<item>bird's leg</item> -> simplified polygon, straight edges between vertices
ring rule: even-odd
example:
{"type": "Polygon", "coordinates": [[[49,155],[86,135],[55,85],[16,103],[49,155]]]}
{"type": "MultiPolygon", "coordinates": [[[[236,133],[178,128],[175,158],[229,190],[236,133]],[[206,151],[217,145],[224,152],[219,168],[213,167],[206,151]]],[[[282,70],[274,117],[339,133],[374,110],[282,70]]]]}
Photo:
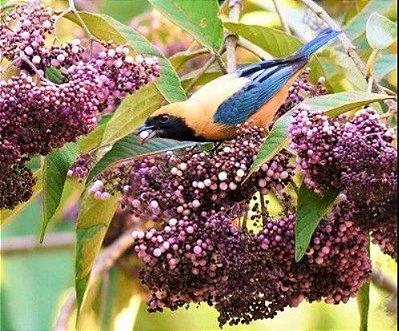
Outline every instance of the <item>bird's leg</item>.
{"type": "Polygon", "coordinates": [[[216,143],[215,141],[214,146],[211,151],[211,152],[215,152],[221,145],[223,142],[221,141],[217,142],[216,143]]]}

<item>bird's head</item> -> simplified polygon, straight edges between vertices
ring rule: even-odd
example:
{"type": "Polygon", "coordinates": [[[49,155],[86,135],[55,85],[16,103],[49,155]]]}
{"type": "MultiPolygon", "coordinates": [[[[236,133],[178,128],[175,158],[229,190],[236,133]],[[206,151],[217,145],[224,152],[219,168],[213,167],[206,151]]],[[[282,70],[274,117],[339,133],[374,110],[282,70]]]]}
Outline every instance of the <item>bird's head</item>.
{"type": "Polygon", "coordinates": [[[185,119],[186,117],[184,106],[182,103],[174,103],[165,106],[154,112],[137,131],[137,134],[143,142],[145,142],[154,137],[159,137],[180,140],[188,140],[197,141],[199,137],[196,137],[194,129],[188,126],[185,119]]]}

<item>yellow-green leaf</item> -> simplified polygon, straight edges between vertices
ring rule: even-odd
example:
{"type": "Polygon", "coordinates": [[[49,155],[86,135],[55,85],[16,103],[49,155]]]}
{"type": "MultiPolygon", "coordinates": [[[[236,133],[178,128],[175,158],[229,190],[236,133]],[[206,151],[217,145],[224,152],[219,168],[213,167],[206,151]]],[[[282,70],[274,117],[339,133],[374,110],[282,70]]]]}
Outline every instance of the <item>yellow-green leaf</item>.
{"type": "Polygon", "coordinates": [[[349,38],[353,40],[364,34],[367,20],[369,18],[370,14],[374,12],[385,13],[389,11],[389,9],[393,9],[394,1],[388,0],[369,0],[366,6],[351,20],[343,27],[343,31],[349,36],[349,38]]]}
{"type": "Polygon", "coordinates": [[[311,109],[315,111],[320,110],[326,113],[327,116],[333,117],[348,111],[354,109],[376,102],[379,102],[387,99],[391,99],[393,97],[385,94],[377,94],[365,92],[356,92],[352,91],[350,92],[341,92],[333,94],[330,94],[318,97],[312,98],[309,100],[311,109]]]}
{"type": "Polygon", "coordinates": [[[388,48],[397,38],[397,24],[394,22],[374,11],[370,16],[367,22],[366,29],[366,35],[369,45],[374,49],[378,49],[380,50],[388,48]]]}
{"type": "Polygon", "coordinates": [[[148,116],[154,111],[160,107],[161,103],[161,99],[158,92],[154,86],[151,85],[144,88],[132,95],[126,97],[116,111],[111,119],[107,124],[104,131],[101,144],[102,146],[113,143],[130,133],[143,123],[148,116]]]}
{"type": "Polygon", "coordinates": [[[118,201],[118,196],[112,196],[105,201],[96,199],[90,194],[86,192],[83,196],[77,223],[76,265],[75,285],[77,295],[78,309],[80,310],[84,300],[84,296],[92,268],[95,260],[100,250],[103,239],[117,207],[118,201]]]}

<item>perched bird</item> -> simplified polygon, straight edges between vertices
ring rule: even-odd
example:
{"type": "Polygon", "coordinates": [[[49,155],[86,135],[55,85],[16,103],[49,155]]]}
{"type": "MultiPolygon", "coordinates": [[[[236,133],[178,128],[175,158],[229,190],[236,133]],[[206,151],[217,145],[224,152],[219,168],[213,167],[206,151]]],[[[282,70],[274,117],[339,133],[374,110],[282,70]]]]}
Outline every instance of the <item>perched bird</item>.
{"type": "Polygon", "coordinates": [[[307,64],[312,54],[341,32],[330,29],[325,29],[317,36],[289,57],[262,61],[258,63],[243,66],[232,73],[224,75],[206,84],[197,91],[186,101],[172,103],[162,107],[147,118],[145,124],[138,129],[137,134],[143,142],[155,136],[179,140],[202,141],[221,141],[236,136],[236,126],[247,121],[252,122],[256,125],[266,127],[272,121],[275,114],[286,98],[290,87],[300,73],[301,69],[307,64]]]}

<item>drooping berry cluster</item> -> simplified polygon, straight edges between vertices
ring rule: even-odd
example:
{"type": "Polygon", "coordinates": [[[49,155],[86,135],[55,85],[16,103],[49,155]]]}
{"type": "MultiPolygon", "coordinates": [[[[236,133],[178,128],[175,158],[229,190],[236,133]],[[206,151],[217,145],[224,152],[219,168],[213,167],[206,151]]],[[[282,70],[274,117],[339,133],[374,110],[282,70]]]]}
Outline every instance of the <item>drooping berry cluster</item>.
{"type": "Polygon", "coordinates": [[[331,188],[338,188],[340,185],[340,177],[339,166],[336,159],[333,156],[333,149],[337,142],[342,127],[338,121],[332,121],[322,112],[313,112],[304,105],[289,128],[289,133],[292,141],[290,147],[297,152],[297,164],[303,172],[304,178],[304,183],[310,188],[319,191],[325,191],[331,188]]]}
{"type": "Polygon", "coordinates": [[[146,232],[134,232],[135,244],[135,251],[146,266],[140,274],[141,279],[152,292],[148,302],[150,311],[160,311],[164,308],[176,309],[192,302],[206,302],[214,306],[220,312],[219,321],[220,325],[229,324],[248,323],[255,319],[272,318],[286,307],[296,307],[303,300],[313,301],[323,299],[328,303],[347,302],[349,298],[354,296],[358,288],[367,280],[371,267],[367,254],[367,236],[356,227],[346,213],[348,209],[338,206],[321,224],[315,233],[306,255],[300,263],[294,263],[294,233],[295,215],[288,214],[277,220],[267,217],[263,219],[263,230],[258,234],[235,226],[233,220],[236,215],[227,216],[225,210],[208,213],[204,212],[201,216],[170,219],[161,231],[153,228],[146,232]]]}
{"type": "Polygon", "coordinates": [[[343,190],[351,204],[355,214],[354,218],[359,226],[374,237],[374,242],[379,243],[383,251],[396,259],[397,255],[396,243],[397,233],[396,217],[397,205],[397,153],[396,148],[392,145],[393,137],[393,132],[382,123],[376,111],[369,107],[358,112],[352,120],[345,122],[345,116],[338,119],[330,119],[320,112],[312,112],[307,108],[298,113],[294,122],[289,129],[292,142],[291,147],[299,153],[297,163],[304,175],[304,182],[308,187],[316,190],[325,191],[331,188],[337,188],[343,190]]]}
{"type": "Polygon", "coordinates": [[[304,101],[306,97],[315,97],[324,95],[326,93],[325,80],[324,76],[319,78],[316,85],[312,84],[309,80],[309,76],[312,70],[309,67],[304,69],[292,85],[289,90],[289,94],[282,106],[279,109],[276,114],[276,118],[281,116],[303,101],[304,101]]]}
{"type": "MultiPolygon", "coordinates": [[[[133,93],[159,76],[159,68],[156,59],[138,56],[134,59],[130,56],[128,48],[105,43],[101,45],[102,51],[90,57],[78,40],[65,45],[47,46],[46,41],[55,30],[55,17],[49,9],[42,6],[16,5],[14,11],[1,13],[0,30],[0,49],[3,55],[21,71],[18,75],[0,83],[0,167],[8,173],[15,164],[19,167],[34,153],[45,155],[55,148],[61,147],[67,142],[75,142],[78,136],[88,134],[97,124],[103,111],[128,94],[133,93]],[[48,70],[55,71],[58,77],[56,81],[52,82],[44,78],[48,70]]],[[[10,208],[16,204],[15,203],[0,204],[0,208],[10,208]]],[[[18,201],[24,201],[30,195],[22,195],[18,201]]],[[[7,190],[5,185],[2,195],[8,196],[7,190]]],[[[1,201],[12,201],[6,197],[1,201]]]]}

